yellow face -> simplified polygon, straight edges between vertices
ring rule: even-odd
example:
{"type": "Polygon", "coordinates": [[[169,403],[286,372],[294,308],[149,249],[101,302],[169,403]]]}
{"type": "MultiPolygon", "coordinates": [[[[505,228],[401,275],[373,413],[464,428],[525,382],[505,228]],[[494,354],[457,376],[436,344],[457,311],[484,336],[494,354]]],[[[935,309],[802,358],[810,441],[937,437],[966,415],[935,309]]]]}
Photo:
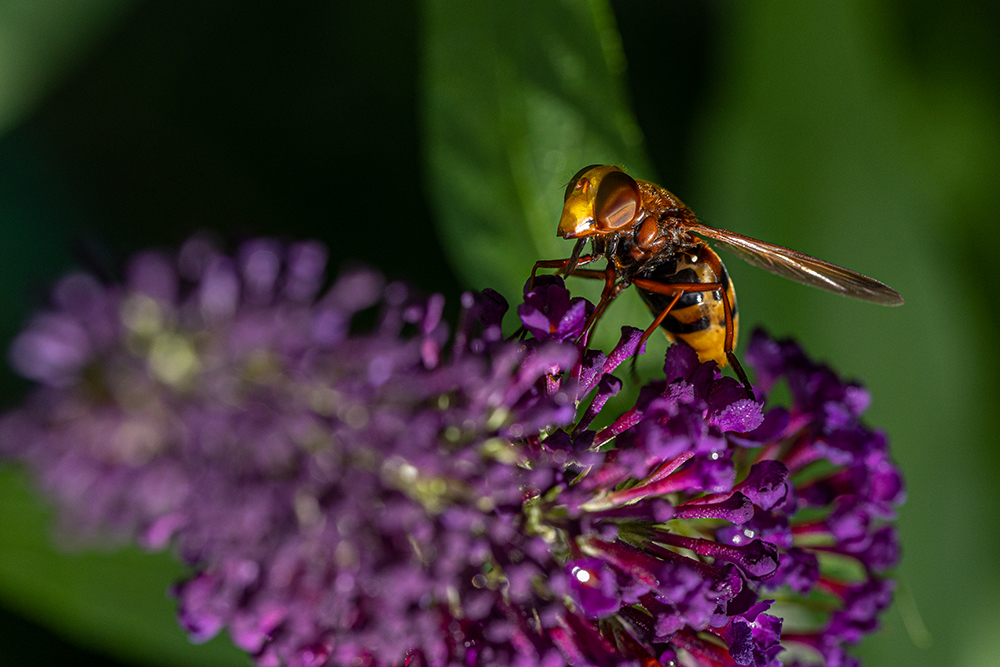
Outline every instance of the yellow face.
{"type": "Polygon", "coordinates": [[[636,182],[618,167],[605,165],[587,167],[576,174],[567,187],[565,201],[557,232],[558,236],[569,239],[580,238],[613,232],[630,224],[637,218],[641,207],[641,198],[636,182]]]}

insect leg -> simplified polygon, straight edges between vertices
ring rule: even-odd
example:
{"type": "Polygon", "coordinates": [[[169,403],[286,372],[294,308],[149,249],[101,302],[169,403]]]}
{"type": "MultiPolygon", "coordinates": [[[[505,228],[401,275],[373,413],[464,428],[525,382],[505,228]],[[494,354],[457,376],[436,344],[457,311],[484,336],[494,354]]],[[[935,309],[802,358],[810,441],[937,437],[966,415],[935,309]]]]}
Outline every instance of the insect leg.
{"type": "MultiPolygon", "coordinates": [[[[655,318],[649,327],[645,330],[638,343],[637,350],[642,347],[648,339],[669,313],[680,299],[685,293],[693,290],[677,289],[677,290],[668,306],[655,318]]],[[[677,285],[672,285],[672,287],[677,287],[677,285]]]]}
{"type": "Polygon", "coordinates": [[[679,300],[685,293],[705,291],[711,291],[722,286],[717,283],[673,283],[667,284],[644,279],[635,279],[634,284],[642,289],[649,291],[666,295],[674,294],[672,300],[659,314],[641,336],[631,361],[631,374],[635,379],[638,375],[635,369],[639,351],[651,335],[657,329],[679,300]]]}
{"type": "MultiPolygon", "coordinates": [[[[561,271],[567,269],[570,265],[573,258],[558,260],[541,260],[536,262],[532,268],[529,288],[534,286],[537,270],[541,268],[555,268],[561,271]]],[[[574,263],[574,267],[584,265],[600,259],[600,256],[592,255],[586,255],[577,259],[574,263]]],[[[604,272],[594,272],[601,274],[596,276],[588,275],[591,271],[587,270],[582,271],[574,268],[572,275],[584,277],[588,277],[604,278],[604,272]]]]}
{"type": "Polygon", "coordinates": [[[726,289],[720,289],[724,311],[726,331],[724,349],[726,356],[738,377],[744,386],[748,396],[751,400],[756,401],[756,397],[751,384],[746,374],[733,351],[733,343],[735,328],[733,324],[732,309],[726,289]]]}
{"type": "MultiPolygon", "coordinates": [[[[612,301],[627,287],[626,283],[617,282],[617,273],[613,265],[609,264],[603,272],[597,271],[587,271],[595,275],[585,277],[599,277],[605,279],[605,286],[598,304],[587,320],[578,341],[583,343],[585,353],[589,342],[589,336],[596,324],[612,301]]],[[[580,274],[578,270],[574,275],[580,274]]]]}
{"type": "MultiPolygon", "coordinates": [[[[682,295],[691,292],[708,292],[719,291],[723,305],[725,325],[724,351],[727,358],[738,378],[743,385],[749,398],[756,400],[752,386],[744,370],[733,352],[734,331],[732,308],[726,291],[720,283],[664,283],[638,278],[633,281],[636,286],[647,291],[667,295],[674,295],[671,302],[644,333],[640,339],[639,348],[644,343],[660,324],[682,295]]],[[[635,362],[635,357],[633,357],[633,367],[635,362]]]]}

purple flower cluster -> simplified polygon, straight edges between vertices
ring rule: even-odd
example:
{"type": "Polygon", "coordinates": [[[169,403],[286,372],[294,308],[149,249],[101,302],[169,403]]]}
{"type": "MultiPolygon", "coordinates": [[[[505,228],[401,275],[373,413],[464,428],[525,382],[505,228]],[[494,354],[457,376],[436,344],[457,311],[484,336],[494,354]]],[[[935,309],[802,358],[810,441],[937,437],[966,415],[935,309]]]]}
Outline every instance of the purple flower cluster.
{"type": "Polygon", "coordinates": [[[503,339],[500,326],[508,303],[494,291],[463,295],[460,321],[452,333],[442,321],[443,304],[363,269],[344,274],[324,291],[325,252],[319,245],[252,241],[231,258],[197,237],[174,256],[152,253],[134,259],[125,286],[105,286],[85,275],[70,276],[56,286],[52,311],[36,317],[13,344],[12,363],[39,385],[25,405],[0,419],[0,453],[26,462],[61,508],[65,529],[84,536],[134,539],[150,550],[171,548],[198,573],[175,587],[180,621],[194,641],[205,641],[223,630],[261,666],[369,665],[373,666],[780,665],[779,652],[796,664],[853,665],[844,648],[874,630],[891,597],[892,581],[883,576],[900,556],[890,519],[903,498],[903,481],[888,455],[886,438],[860,422],[869,394],[807,358],[796,345],[754,334],[747,356],[763,395],[781,380],[790,388],[791,405],[768,409],[684,345],[669,348],[662,377],[643,387],[634,406],[609,416],[606,402],[623,387],[612,371],[635,354],[641,331],[627,327],[610,354],[574,345],[593,306],[570,295],[559,277],[539,277],[518,309],[528,340],[503,339]],[[365,334],[353,331],[359,318],[372,321],[365,334]]]}

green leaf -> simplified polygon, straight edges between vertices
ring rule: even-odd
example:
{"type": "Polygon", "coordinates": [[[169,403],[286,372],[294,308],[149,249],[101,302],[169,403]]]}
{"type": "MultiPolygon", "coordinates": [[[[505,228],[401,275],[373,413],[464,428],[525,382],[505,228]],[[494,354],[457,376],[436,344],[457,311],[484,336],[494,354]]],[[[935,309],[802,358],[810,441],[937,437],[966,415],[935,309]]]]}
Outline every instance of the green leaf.
{"type": "Polygon", "coordinates": [[[21,119],[73,63],[81,59],[133,6],[133,0],[4,0],[0,5],[0,135],[9,129],[21,119]]]}
{"type": "Polygon", "coordinates": [[[150,555],[132,547],[109,553],[105,547],[100,553],[77,546],[62,551],[53,546],[48,513],[33,496],[23,475],[9,466],[0,469],[0,599],[3,605],[58,631],[74,641],[137,663],[168,666],[185,665],[210,667],[243,666],[248,664],[246,655],[234,648],[224,636],[202,647],[190,644],[175,619],[175,603],[166,594],[168,586],[185,575],[185,568],[168,554],[150,555]]]}
{"type": "Polygon", "coordinates": [[[519,294],[535,260],[567,257],[572,247],[554,236],[566,182],[580,167],[595,163],[623,164],[639,177],[649,176],[641,136],[627,103],[623,82],[624,60],[613,18],[606,2],[595,1],[467,3],[460,0],[428,0],[425,5],[425,125],[431,193],[436,208],[438,228],[457,271],[470,287],[494,287],[509,296],[519,294]]]}

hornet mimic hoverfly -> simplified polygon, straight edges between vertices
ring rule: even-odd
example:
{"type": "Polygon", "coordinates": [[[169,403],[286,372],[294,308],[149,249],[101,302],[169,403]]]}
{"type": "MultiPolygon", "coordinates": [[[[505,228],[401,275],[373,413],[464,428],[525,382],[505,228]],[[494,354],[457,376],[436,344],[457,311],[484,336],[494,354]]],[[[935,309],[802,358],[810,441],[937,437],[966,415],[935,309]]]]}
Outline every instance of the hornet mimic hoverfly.
{"type": "Polygon", "coordinates": [[[640,347],[658,326],[662,326],[670,340],[680,340],[693,347],[702,361],[713,360],[723,367],[729,362],[751,396],[754,392],[734,353],[738,329],[738,315],[734,287],[720,258],[702,239],[711,239],[752,265],[791,280],[880,305],[893,306],[903,304],[903,298],[887,285],[858,273],[790,249],[703,224],[676,196],[656,184],[634,179],[615,166],[591,165],[580,170],[567,185],[557,235],[578,240],[569,259],[536,261],[531,277],[541,268],[558,268],[562,274],[605,280],[600,300],[585,324],[581,339],[584,343],[612,300],[632,284],[656,317],[640,338],[640,347]],[[579,268],[602,258],[608,260],[605,270],[579,268]],[[592,251],[582,254],[589,240],[592,251]]]}

